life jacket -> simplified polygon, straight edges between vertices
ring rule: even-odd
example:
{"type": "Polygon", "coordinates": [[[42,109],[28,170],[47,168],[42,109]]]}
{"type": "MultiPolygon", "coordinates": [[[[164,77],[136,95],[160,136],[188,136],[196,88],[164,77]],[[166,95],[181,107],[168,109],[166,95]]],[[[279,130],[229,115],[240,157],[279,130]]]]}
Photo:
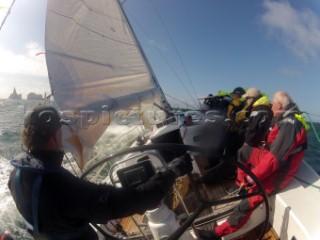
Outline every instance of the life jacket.
{"type": "Polygon", "coordinates": [[[245,105],[241,110],[236,113],[235,122],[238,124],[236,125],[240,125],[240,128],[245,128],[245,127],[247,124],[250,114],[250,106],[245,104],[245,105]]]}
{"type": "Polygon", "coordinates": [[[228,109],[228,116],[231,120],[236,121],[236,117],[239,112],[245,107],[246,103],[245,101],[244,101],[240,98],[236,99],[235,99],[230,102],[228,109]]]}
{"type": "Polygon", "coordinates": [[[259,105],[270,105],[271,103],[268,96],[266,95],[264,95],[262,96],[254,102],[252,106],[253,108],[259,105]]]}
{"type": "Polygon", "coordinates": [[[228,125],[227,130],[229,132],[239,132],[240,128],[238,120],[239,120],[237,117],[240,112],[242,112],[246,105],[245,106],[245,101],[242,100],[244,99],[238,98],[237,99],[233,99],[230,103],[228,107],[227,118],[230,120],[228,125]]]}
{"type": "MultiPolygon", "coordinates": [[[[39,230],[38,218],[39,208],[40,191],[42,183],[43,177],[48,173],[60,172],[62,170],[56,169],[49,169],[44,167],[42,161],[32,156],[27,153],[23,153],[16,156],[14,160],[13,158],[10,162],[16,170],[15,175],[13,181],[13,186],[16,196],[17,205],[21,206],[19,210],[20,211],[26,225],[29,233],[33,236],[38,236],[41,238],[42,234],[39,230]],[[21,171],[29,171],[33,172],[35,176],[33,182],[32,187],[31,202],[31,206],[27,204],[25,196],[23,194],[21,186],[21,171]]],[[[47,232],[45,236],[53,239],[67,240],[79,237],[86,233],[88,231],[88,227],[86,226],[73,232],[63,233],[56,233],[52,234],[47,232]]]]}
{"type": "MultiPolygon", "coordinates": [[[[236,113],[236,120],[235,120],[237,124],[241,124],[242,123],[247,122],[250,116],[251,111],[255,109],[254,108],[258,106],[265,105],[269,106],[271,103],[267,95],[263,95],[255,101],[251,106],[246,104],[243,102],[246,105],[244,106],[243,106],[241,110],[236,113]]],[[[244,127],[246,125],[245,123],[244,127]]]]}
{"type": "Polygon", "coordinates": [[[297,120],[301,122],[306,131],[309,131],[310,129],[310,127],[307,123],[305,118],[302,114],[298,113],[294,114],[294,115],[297,119],[297,120]]]}

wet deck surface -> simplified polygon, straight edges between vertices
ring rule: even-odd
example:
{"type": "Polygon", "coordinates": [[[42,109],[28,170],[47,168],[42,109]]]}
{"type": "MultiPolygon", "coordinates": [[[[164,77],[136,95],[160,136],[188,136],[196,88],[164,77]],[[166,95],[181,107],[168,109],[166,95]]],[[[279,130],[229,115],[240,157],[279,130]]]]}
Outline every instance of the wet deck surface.
{"type": "MultiPolygon", "coordinates": [[[[125,231],[127,232],[129,236],[141,235],[138,233],[138,229],[131,218],[126,218],[122,219],[120,223],[125,231]]],[[[241,240],[255,240],[259,238],[262,230],[263,230],[263,226],[261,225],[252,230],[246,234],[240,237],[235,238],[241,240]]],[[[192,193],[190,188],[190,192],[183,197],[187,205],[190,212],[196,208],[197,203],[196,203],[194,194],[192,193]]],[[[216,190],[214,195],[217,200],[220,196],[216,193],[221,193],[225,198],[224,187],[230,184],[230,183],[224,183],[214,184],[214,186],[210,186],[209,190],[214,189],[216,190]]],[[[279,240],[276,234],[270,226],[268,226],[268,231],[264,235],[263,240],[279,240]]],[[[135,215],[134,218],[142,225],[146,224],[146,218],[141,215],[135,215]]],[[[204,229],[208,229],[206,230],[212,229],[215,223],[206,224],[198,228],[204,229]]],[[[179,214],[182,208],[179,203],[176,207],[175,212],[179,214]]],[[[213,212],[211,209],[207,209],[201,215],[209,214],[213,212]]],[[[216,206],[222,208],[227,206],[216,206]]],[[[147,229],[147,227],[142,227],[142,229],[147,229]]],[[[148,233],[150,231],[147,231],[147,235],[148,233]]],[[[200,190],[203,191],[203,189],[200,190]]]]}
{"type": "MultiPolygon", "coordinates": [[[[199,202],[198,195],[201,194],[202,198],[207,199],[214,200],[231,197],[224,191],[226,187],[233,185],[233,180],[225,180],[216,182],[211,184],[207,184],[196,182],[191,183],[189,178],[186,176],[177,180],[175,185],[177,190],[181,195],[187,207],[189,213],[195,211],[199,202]]],[[[146,223],[146,217],[142,215],[135,215],[133,220],[130,218],[124,218],[119,222],[125,232],[130,236],[142,236],[141,230],[146,232],[143,233],[149,236],[150,232],[146,223]],[[134,222],[135,220],[141,227],[139,232],[139,230],[134,222]]],[[[179,219],[183,219],[186,214],[182,205],[173,190],[167,197],[165,201],[169,208],[175,212],[179,219]]],[[[240,201],[235,202],[208,208],[201,213],[199,217],[229,209],[240,201]]],[[[242,236],[235,239],[250,240],[254,240],[258,239],[263,229],[263,225],[260,225],[242,236]]],[[[262,240],[280,240],[272,228],[268,225],[268,231],[264,235],[262,240]]],[[[206,229],[212,229],[216,223],[215,221],[205,224],[197,225],[197,228],[206,229]]],[[[203,159],[200,159],[198,163],[199,168],[201,172],[205,166],[203,159]]],[[[195,180],[201,175],[195,175],[195,180]]]]}

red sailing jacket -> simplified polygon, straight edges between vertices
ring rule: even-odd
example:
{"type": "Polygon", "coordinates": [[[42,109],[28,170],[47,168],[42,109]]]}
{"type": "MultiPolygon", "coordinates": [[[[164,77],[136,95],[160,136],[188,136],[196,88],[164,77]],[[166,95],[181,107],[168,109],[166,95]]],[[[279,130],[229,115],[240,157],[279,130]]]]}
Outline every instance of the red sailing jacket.
{"type": "Polygon", "coordinates": [[[273,193],[274,191],[282,189],[289,183],[298,170],[303,159],[305,150],[307,145],[307,141],[306,132],[303,125],[295,116],[295,114],[301,114],[295,104],[279,118],[276,121],[268,137],[269,150],[264,150],[264,155],[259,164],[252,169],[252,171],[264,185],[267,194],[273,193]]]}

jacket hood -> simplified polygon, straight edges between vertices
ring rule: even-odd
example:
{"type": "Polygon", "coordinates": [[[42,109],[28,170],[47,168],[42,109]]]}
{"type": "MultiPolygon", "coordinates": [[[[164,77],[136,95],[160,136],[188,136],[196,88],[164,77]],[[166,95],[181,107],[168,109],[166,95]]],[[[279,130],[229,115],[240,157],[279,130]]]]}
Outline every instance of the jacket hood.
{"type": "Polygon", "coordinates": [[[35,171],[54,170],[61,168],[61,164],[63,159],[64,153],[63,151],[51,151],[40,150],[36,151],[32,151],[31,153],[21,153],[16,156],[10,161],[11,165],[12,165],[17,168],[35,170],[35,171]]]}
{"type": "Polygon", "coordinates": [[[298,104],[292,103],[290,104],[289,104],[282,115],[283,118],[287,117],[288,115],[295,114],[301,114],[301,113],[297,105],[298,104]]]}
{"type": "Polygon", "coordinates": [[[252,106],[254,107],[260,105],[270,105],[271,103],[269,97],[266,95],[263,96],[256,100],[252,106]]]}
{"type": "Polygon", "coordinates": [[[302,114],[302,113],[299,109],[297,105],[298,104],[292,103],[288,105],[288,106],[284,112],[280,117],[280,120],[290,116],[294,116],[303,126],[306,131],[308,131],[310,130],[310,126],[307,123],[305,118],[302,114]]]}

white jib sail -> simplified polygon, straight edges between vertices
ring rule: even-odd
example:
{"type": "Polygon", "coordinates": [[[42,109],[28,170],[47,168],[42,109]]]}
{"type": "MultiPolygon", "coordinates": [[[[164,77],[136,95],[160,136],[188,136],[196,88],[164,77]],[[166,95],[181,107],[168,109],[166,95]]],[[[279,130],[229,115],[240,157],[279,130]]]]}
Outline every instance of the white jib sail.
{"type": "Polygon", "coordinates": [[[67,128],[69,132],[66,136],[66,140],[72,148],[72,152],[76,154],[79,163],[83,168],[88,156],[88,150],[92,149],[95,144],[110,123],[115,112],[120,110],[137,109],[140,114],[155,115],[154,111],[159,111],[159,108],[155,107],[154,103],[164,107],[167,102],[142,53],[118,1],[114,0],[48,0],[45,38],[46,58],[50,83],[54,98],[60,108],[70,119],[70,124],[67,128]]]}

